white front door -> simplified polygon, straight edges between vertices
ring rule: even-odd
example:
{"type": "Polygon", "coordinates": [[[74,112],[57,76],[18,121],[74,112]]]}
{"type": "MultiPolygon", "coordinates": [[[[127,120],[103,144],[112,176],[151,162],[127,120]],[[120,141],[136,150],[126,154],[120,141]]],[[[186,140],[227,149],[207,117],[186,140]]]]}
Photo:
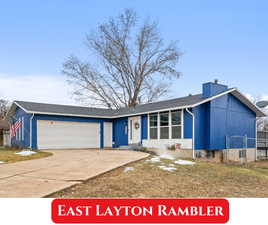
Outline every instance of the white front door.
{"type": "Polygon", "coordinates": [[[129,117],[128,120],[128,136],[129,144],[135,144],[140,143],[141,139],[141,120],[140,116],[135,116],[137,117],[129,117]]]}
{"type": "Polygon", "coordinates": [[[112,123],[110,122],[104,122],[104,147],[112,147],[112,123]]]}

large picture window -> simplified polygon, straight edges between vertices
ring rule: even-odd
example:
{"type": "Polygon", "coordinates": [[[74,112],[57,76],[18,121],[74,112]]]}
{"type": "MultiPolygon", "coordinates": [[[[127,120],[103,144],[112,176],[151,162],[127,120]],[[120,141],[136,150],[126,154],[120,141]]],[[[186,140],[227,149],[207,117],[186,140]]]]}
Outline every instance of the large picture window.
{"type": "Polygon", "coordinates": [[[175,111],[170,111],[157,113],[149,114],[149,135],[150,139],[178,139],[182,138],[182,111],[180,110],[173,110],[175,111]]]}
{"type": "Polygon", "coordinates": [[[172,135],[172,139],[176,139],[181,138],[181,128],[182,130],[181,124],[182,126],[181,121],[181,110],[177,110],[175,111],[171,111],[171,125],[172,135]]]}
{"type": "Polygon", "coordinates": [[[158,114],[156,113],[154,114],[150,114],[150,139],[157,139],[158,137],[158,114]]]}
{"type": "Polygon", "coordinates": [[[161,112],[160,115],[160,139],[169,139],[169,112],[161,112]]]}

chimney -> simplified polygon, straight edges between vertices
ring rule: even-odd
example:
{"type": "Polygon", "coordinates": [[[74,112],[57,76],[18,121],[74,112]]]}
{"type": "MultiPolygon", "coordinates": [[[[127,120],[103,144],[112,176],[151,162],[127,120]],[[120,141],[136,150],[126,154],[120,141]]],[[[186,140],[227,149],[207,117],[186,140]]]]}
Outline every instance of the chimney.
{"type": "Polygon", "coordinates": [[[228,90],[228,86],[227,85],[219,84],[219,83],[218,79],[215,79],[214,82],[208,82],[203,84],[202,93],[203,97],[205,98],[209,98],[213,96],[217,95],[228,90]]]}

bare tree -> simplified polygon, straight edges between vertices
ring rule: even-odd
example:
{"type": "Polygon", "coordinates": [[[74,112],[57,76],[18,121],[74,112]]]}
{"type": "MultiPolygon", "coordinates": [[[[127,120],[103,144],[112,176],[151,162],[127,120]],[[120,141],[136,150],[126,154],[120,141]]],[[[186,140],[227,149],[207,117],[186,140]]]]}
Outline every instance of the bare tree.
{"type": "Polygon", "coordinates": [[[63,73],[68,76],[68,81],[75,85],[76,89],[74,93],[77,98],[90,100],[96,105],[101,105],[110,108],[133,107],[140,103],[152,102],[168,92],[172,78],[179,78],[180,74],[175,68],[181,54],[177,48],[177,43],[175,42],[165,45],[158,31],[157,23],[146,20],[140,27],[138,24],[138,18],[136,14],[133,10],[127,9],[116,18],[112,18],[106,23],[99,25],[96,31],[87,35],[86,40],[86,45],[91,53],[94,53],[96,57],[96,63],[83,62],[74,56],[70,56],[63,65],[63,73]]]}
{"type": "MultiPolygon", "coordinates": [[[[266,116],[267,117],[261,117],[257,118],[256,123],[257,121],[257,130],[260,131],[267,130],[268,126],[268,117],[266,116]]],[[[258,96],[249,96],[249,100],[255,105],[257,105],[257,103],[265,99],[262,98],[264,97],[258,96]]],[[[260,109],[263,111],[266,115],[268,115],[268,107],[265,107],[260,109]]]]}
{"type": "Polygon", "coordinates": [[[9,104],[10,103],[6,100],[2,99],[0,99],[0,119],[3,119],[5,116],[8,110],[9,104]]]}

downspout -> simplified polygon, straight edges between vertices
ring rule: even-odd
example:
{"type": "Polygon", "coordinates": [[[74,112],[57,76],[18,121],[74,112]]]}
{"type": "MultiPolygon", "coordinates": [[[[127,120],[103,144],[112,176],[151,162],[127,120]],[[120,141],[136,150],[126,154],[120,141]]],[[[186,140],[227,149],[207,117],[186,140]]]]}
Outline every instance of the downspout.
{"type": "Polygon", "coordinates": [[[30,119],[30,149],[32,149],[32,120],[34,116],[34,113],[33,113],[30,119]]]}
{"type": "Polygon", "coordinates": [[[256,116],[255,123],[255,161],[259,160],[258,159],[258,131],[257,122],[257,118],[256,116]]]}
{"type": "Polygon", "coordinates": [[[194,113],[192,113],[187,107],[186,110],[192,117],[192,158],[195,159],[195,117],[194,113]]]}

